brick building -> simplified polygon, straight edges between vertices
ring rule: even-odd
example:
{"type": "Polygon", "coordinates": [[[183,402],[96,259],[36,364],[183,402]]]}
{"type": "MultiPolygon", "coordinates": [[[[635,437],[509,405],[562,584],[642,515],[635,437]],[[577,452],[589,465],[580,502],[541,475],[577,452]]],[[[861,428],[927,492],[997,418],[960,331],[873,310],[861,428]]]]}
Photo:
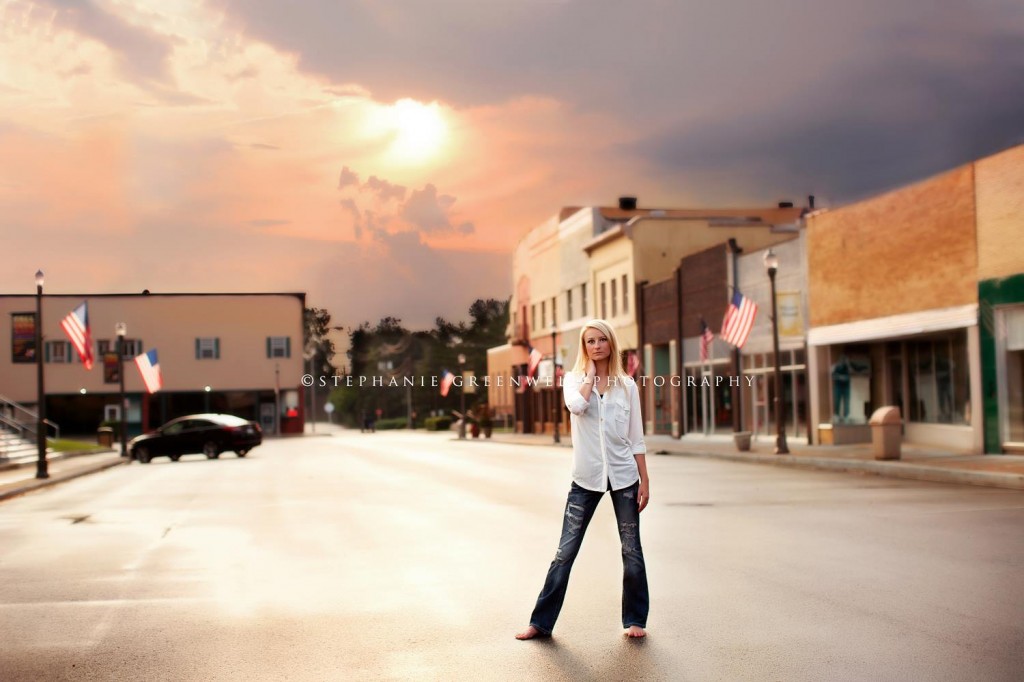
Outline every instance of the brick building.
{"type": "Polygon", "coordinates": [[[1019,236],[1024,233],[1024,145],[847,207],[807,216],[807,249],[810,328],[809,333],[810,409],[816,442],[861,442],[871,438],[867,421],[874,409],[887,404],[900,407],[905,421],[904,434],[907,441],[979,452],[997,452],[1023,446],[1021,354],[1024,347],[1024,247],[1019,236]]]}

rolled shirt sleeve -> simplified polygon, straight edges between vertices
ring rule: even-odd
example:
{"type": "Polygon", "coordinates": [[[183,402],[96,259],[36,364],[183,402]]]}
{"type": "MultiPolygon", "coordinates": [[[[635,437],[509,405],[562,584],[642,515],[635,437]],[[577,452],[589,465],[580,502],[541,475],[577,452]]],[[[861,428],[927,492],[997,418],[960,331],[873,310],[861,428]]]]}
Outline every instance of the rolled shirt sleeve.
{"type": "Polygon", "coordinates": [[[628,439],[632,447],[633,454],[646,454],[646,446],[644,438],[639,391],[635,382],[632,382],[629,391],[631,404],[630,415],[630,421],[628,429],[628,439]]]}
{"type": "Polygon", "coordinates": [[[574,372],[568,372],[564,375],[563,382],[563,391],[564,401],[567,408],[571,413],[578,416],[587,411],[588,403],[583,397],[580,392],[582,377],[574,372]]]}

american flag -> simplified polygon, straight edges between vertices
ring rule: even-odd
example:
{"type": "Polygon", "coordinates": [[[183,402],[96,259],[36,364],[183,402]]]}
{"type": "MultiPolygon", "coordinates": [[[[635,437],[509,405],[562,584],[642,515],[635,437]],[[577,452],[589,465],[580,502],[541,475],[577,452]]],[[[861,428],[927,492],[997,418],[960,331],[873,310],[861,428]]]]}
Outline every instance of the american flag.
{"type": "Polygon", "coordinates": [[[88,318],[87,303],[84,301],[61,321],[62,328],[77,351],[86,370],[91,370],[94,360],[91,335],[88,318]]]}
{"type": "Polygon", "coordinates": [[[455,375],[447,370],[443,370],[440,386],[440,394],[442,397],[446,397],[454,381],[455,375]]]}
{"type": "Polygon", "coordinates": [[[529,349],[529,358],[527,376],[533,376],[539,364],[543,358],[543,354],[537,349],[530,346],[529,349]]]}
{"type": "Polygon", "coordinates": [[[751,332],[757,312],[757,305],[737,291],[734,294],[724,317],[720,337],[735,347],[740,348],[744,345],[751,332]]]}
{"type": "Polygon", "coordinates": [[[150,394],[157,392],[162,388],[163,382],[156,349],[155,348],[135,357],[135,362],[138,367],[147,391],[150,394]]]}
{"type": "Polygon", "coordinates": [[[714,337],[713,333],[702,318],[700,321],[701,323],[700,346],[700,362],[707,362],[710,357],[710,348],[714,337]]]}
{"type": "Polygon", "coordinates": [[[630,377],[635,377],[640,365],[639,354],[635,351],[628,351],[627,358],[627,372],[630,377]]]}

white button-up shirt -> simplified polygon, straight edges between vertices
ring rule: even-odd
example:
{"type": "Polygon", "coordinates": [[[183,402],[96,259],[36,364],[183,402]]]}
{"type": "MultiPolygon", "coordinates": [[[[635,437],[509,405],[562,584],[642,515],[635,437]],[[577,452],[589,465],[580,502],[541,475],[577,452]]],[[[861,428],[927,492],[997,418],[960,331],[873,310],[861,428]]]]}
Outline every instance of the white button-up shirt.
{"type": "Polygon", "coordinates": [[[599,492],[607,491],[609,480],[614,491],[631,486],[640,478],[634,454],[646,454],[638,388],[632,378],[619,378],[601,397],[595,385],[587,402],[579,392],[584,375],[567,371],[563,381],[563,392],[565,403],[571,414],[571,431],[574,457],[572,477],[575,483],[588,490],[599,492]]]}

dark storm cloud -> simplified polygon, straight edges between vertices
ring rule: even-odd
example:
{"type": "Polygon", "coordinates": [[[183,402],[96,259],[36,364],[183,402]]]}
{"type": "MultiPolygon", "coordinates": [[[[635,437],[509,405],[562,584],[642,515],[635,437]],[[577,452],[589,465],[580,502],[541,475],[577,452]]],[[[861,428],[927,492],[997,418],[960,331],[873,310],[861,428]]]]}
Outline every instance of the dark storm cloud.
{"type": "Polygon", "coordinates": [[[116,55],[119,70],[132,81],[143,86],[168,82],[170,77],[166,61],[172,50],[172,42],[167,37],[141,27],[133,25],[113,14],[105,11],[91,0],[36,0],[37,5],[54,9],[54,21],[56,25],[101,42],[116,55]]]}
{"type": "Polygon", "coordinates": [[[699,195],[724,198],[723,176],[740,186],[760,188],[759,199],[796,198],[805,192],[822,195],[832,202],[847,202],[939,172],[1024,141],[1024,88],[1009,85],[1024,82],[1024,44],[1014,35],[1002,31],[977,42],[969,35],[947,35],[942,51],[931,51],[921,34],[910,30],[902,35],[903,45],[890,60],[856,68],[837,69],[831,82],[801,92],[795,102],[755,108],[755,113],[741,112],[695,120],[646,138],[623,152],[650,159],[660,170],[689,183],[690,189],[699,195]]]}
{"type": "Polygon", "coordinates": [[[326,75],[338,83],[359,83],[380,101],[409,96],[465,106],[502,102],[526,95],[547,95],[567,103],[570,112],[610,115],[633,126],[641,141],[620,151],[648,160],[673,183],[727,199],[732,177],[746,198],[807,190],[846,199],[933,173],[1020,141],[1024,131],[1021,88],[1024,4],[1002,0],[865,0],[853,4],[849,0],[689,3],[661,0],[566,2],[411,2],[387,5],[319,0],[298,7],[267,0],[215,0],[245,32],[298,55],[301,69],[326,75]]]}

